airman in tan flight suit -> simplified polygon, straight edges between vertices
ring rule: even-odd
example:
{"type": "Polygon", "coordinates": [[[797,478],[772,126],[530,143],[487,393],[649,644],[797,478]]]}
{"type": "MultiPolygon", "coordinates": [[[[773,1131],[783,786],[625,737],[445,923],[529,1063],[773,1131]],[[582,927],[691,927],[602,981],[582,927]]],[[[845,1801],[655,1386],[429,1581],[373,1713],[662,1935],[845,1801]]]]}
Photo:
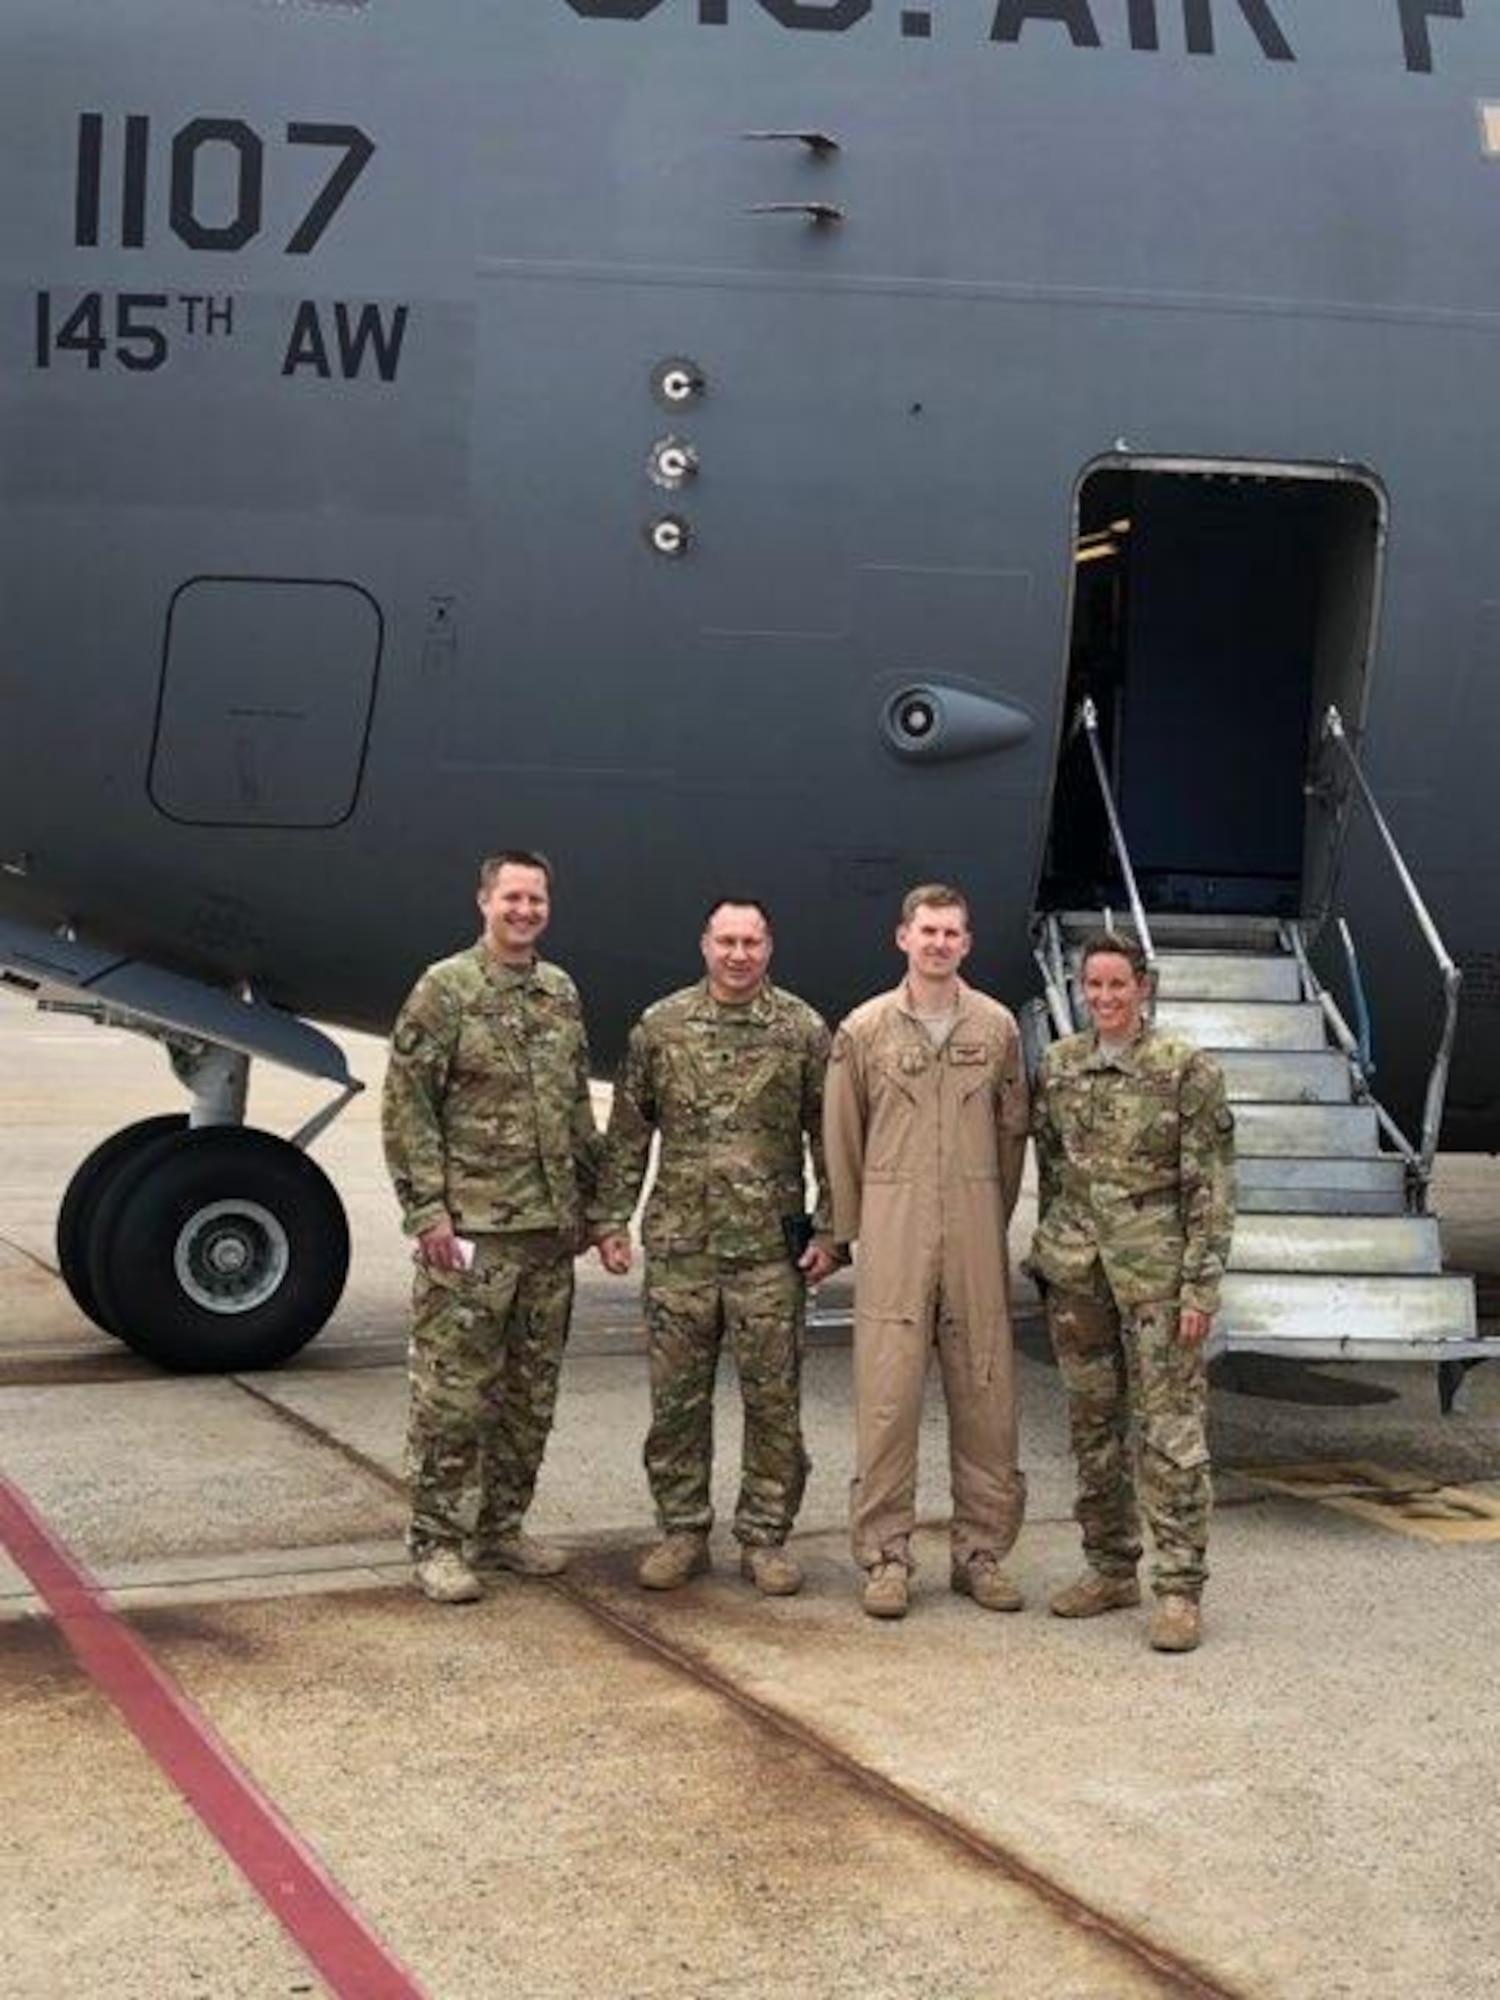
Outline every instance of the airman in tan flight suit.
{"type": "Polygon", "coordinates": [[[962,983],[958,975],[971,943],[967,905],[956,889],[926,884],[907,895],[895,939],[909,969],[901,986],[864,1004],[847,1018],[836,1035],[825,1094],[825,1148],[837,1241],[857,1245],[854,1356],[856,1463],[851,1509],[852,1553],[866,1576],[861,1602],[873,1617],[903,1617],[908,1607],[919,1429],[928,1359],[936,1345],[948,1411],[953,1502],[951,1586],[988,1610],[1019,1610],[1022,1595],[1000,1566],[1022,1525],[1026,1486],[1018,1465],[1006,1229],[1019,1189],[1028,1123],[1028,1099],[1016,1022],[1004,1006],[962,983]]]}

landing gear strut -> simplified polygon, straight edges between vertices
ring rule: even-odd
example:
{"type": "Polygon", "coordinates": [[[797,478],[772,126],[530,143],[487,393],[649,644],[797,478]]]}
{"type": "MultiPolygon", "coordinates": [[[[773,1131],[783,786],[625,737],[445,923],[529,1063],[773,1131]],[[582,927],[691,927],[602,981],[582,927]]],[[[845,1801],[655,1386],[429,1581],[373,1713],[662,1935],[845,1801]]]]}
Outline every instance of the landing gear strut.
{"type": "Polygon", "coordinates": [[[60,1211],[56,1236],[60,1269],[75,1301],[92,1320],[146,1358],[172,1370],[222,1372],[276,1367],[318,1334],[339,1300],[347,1274],[350,1236],[341,1202],[326,1174],[296,1144],[242,1125],[249,1059],[220,1047],[171,1044],[173,1067],[195,1093],[194,1114],[149,1118],[113,1134],[90,1154],[72,1179],[60,1211]]]}

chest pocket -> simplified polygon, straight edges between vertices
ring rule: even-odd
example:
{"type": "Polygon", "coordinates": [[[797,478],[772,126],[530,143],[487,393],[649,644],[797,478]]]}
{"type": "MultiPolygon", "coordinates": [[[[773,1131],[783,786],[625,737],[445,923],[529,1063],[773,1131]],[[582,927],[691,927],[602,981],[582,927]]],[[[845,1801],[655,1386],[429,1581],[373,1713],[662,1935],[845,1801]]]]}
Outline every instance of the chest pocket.
{"type": "Polygon", "coordinates": [[[521,1057],[555,1075],[564,1073],[579,1060],[582,1048],[582,1026],[572,1012],[555,1005],[536,1007],[521,1026],[528,1037],[521,1057]]]}
{"type": "Polygon", "coordinates": [[[462,1020],[457,1043],[455,1066],[458,1076],[471,1084],[483,1084],[499,1080],[508,1082],[525,1075],[527,1068],[525,1035],[527,1026],[520,1011],[496,1003],[468,1011],[462,1020]]]}
{"type": "Polygon", "coordinates": [[[1180,1142],[1180,1119],[1176,1086],[1173,1080],[1119,1075],[1111,1076],[1101,1109],[1111,1150],[1124,1156],[1164,1162],[1176,1159],[1180,1142]]]}
{"type": "Polygon", "coordinates": [[[1094,1087],[1092,1076],[1068,1076],[1052,1084],[1049,1093],[1049,1110],[1066,1152],[1074,1157],[1086,1151],[1095,1135],[1094,1087]]]}

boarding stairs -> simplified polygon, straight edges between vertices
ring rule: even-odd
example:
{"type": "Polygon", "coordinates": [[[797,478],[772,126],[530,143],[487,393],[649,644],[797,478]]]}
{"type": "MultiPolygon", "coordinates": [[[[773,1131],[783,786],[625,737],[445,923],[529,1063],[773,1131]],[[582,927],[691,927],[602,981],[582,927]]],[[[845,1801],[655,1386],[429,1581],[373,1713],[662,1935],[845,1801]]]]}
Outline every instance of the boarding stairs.
{"type": "MultiPolygon", "coordinates": [[[[1061,910],[1037,915],[1033,940],[1044,993],[1028,1012],[1030,1043],[1087,1025],[1078,964],[1083,937],[1102,928],[1127,929],[1140,940],[1155,975],[1154,1021],[1211,1052],[1222,1066],[1236,1121],[1237,1214],[1228,1274],[1209,1349],[1345,1360],[1426,1359],[1438,1362],[1442,1408],[1452,1408],[1467,1367],[1500,1351],[1500,1340],[1480,1336],[1473,1277],[1445,1271],[1430,1187],[1457,1016],[1459,979],[1333,710],[1325,717],[1324,746],[1345,767],[1346,792],[1369,811],[1437,963],[1445,995],[1445,1021],[1429,1080],[1419,1138],[1410,1140],[1373,1092],[1368,1032],[1354,1030],[1315,968],[1312,947],[1327,920],[1147,911],[1141,901],[1089,703],[1082,704],[1077,728],[1087,736],[1127,897],[1128,912],[1061,910]]],[[[1345,953],[1361,1015],[1362,992],[1352,940],[1339,923],[1345,953]]]]}
{"type": "MultiPolygon", "coordinates": [[[[1213,1341],[1216,1351],[1296,1352],[1309,1358],[1456,1360],[1489,1350],[1478,1338],[1473,1279],[1443,1271],[1438,1221],[1413,1177],[1411,1160],[1384,1141],[1381,1116],[1354,1059],[1337,1044],[1321,1002],[1298,927],[1271,919],[1148,914],[1158,979],[1154,1023],[1211,1052],[1223,1069],[1236,1123],[1237,1212],[1229,1270],[1213,1341]]],[[[1076,957],[1083,938],[1102,926],[1095,912],[1059,912],[1052,921],[1074,1021],[1085,1023],[1076,957]]]]}

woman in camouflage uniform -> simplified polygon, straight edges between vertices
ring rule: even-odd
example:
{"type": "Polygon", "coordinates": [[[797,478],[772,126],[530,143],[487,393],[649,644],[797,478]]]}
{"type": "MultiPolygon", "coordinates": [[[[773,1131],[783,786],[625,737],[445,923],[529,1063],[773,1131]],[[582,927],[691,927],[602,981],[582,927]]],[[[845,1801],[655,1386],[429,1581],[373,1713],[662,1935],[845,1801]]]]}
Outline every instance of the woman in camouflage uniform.
{"type": "Polygon", "coordinates": [[[1198,1645],[1211,1495],[1203,1344],[1218,1306],[1233,1221],[1233,1125],[1220,1069],[1206,1053],[1146,1021],[1150,984],[1145,959],[1135,942],[1101,933],[1084,945],[1080,974],[1093,1029],[1053,1044],[1044,1054],[1032,1104],[1039,1168],[1039,1221],[1030,1264],[1044,1291],[1049,1330],[1068,1394],[1087,1573],[1052,1599],[1054,1613],[1086,1618],[1140,1603],[1137,1492],[1156,1547],[1150,1644],[1159,1651],[1190,1651],[1198,1645]]]}

